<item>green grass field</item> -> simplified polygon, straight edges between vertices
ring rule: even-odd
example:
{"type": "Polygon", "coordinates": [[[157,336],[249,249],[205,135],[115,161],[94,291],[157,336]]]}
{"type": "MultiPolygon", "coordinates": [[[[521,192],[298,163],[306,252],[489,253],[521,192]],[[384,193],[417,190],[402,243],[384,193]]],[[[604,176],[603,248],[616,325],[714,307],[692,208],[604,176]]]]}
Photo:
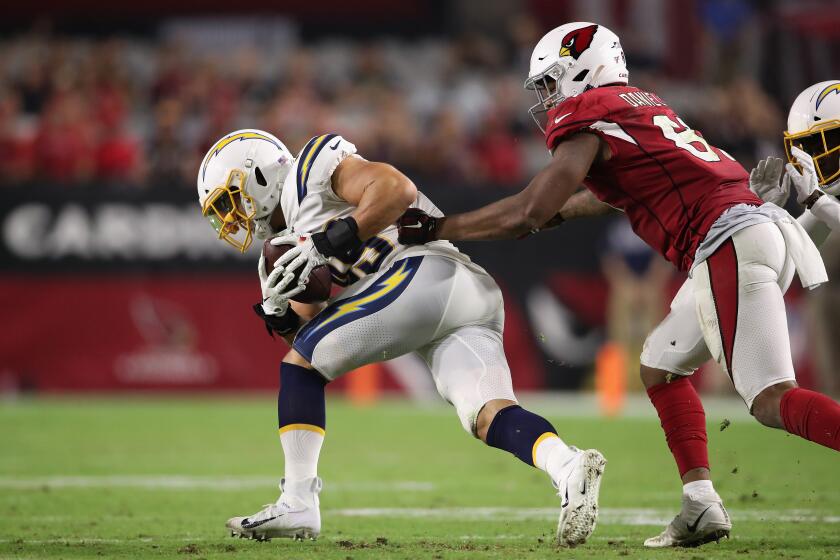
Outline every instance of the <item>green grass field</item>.
{"type": "Polygon", "coordinates": [[[296,559],[433,558],[840,558],[840,458],[837,454],[761,426],[742,415],[723,432],[717,427],[722,418],[709,413],[710,448],[716,483],[735,521],[733,539],[694,550],[647,551],[640,546],[644,538],[658,532],[679,507],[680,485],[659,427],[654,418],[612,419],[552,416],[550,408],[542,407],[568,442],[601,449],[609,460],[602,489],[601,521],[590,543],[573,550],[555,550],[552,541],[558,503],[545,476],[497,450],[486,448],[466,435],[449,409],[391,402],[359,410],[337,400],[328,404],[327,438],[321,458],[323,534],[317,542],[274,541],[263,543],[229,538],[223,525],[228,516],[252,513],[277,497],[276,483],[282,473],[282,458],[275,427],[275,405],[271,399],[187,399],[138,398],[126,400],[24,400],[0,405],[0,558],[292,558],[296,559]]]}

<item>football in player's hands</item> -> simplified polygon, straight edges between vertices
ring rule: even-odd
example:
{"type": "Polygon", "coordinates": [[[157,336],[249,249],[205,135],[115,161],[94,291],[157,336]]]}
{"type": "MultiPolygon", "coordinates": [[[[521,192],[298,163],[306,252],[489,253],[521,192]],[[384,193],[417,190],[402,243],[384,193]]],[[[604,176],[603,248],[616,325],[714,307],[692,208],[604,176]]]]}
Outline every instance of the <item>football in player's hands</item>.
{"type": "MultiPolygon", "coordinates": [[[[331,291],[331,276],[330,271],[327,265],[322,265],[314,268],[310,274],[305,290],[291,298],[294,301],[301,303],[319,303],[329,299],[331,291]]],[[[275,262],[290,249],[294,248],[293,244],[272,245],[269,239],[264,242],[263,249],[265,271],[267,275],[273,271],[275,262]]],[[[303,267],[299,267],[295,272],[295,278],[293,283],[297,283],[303,267]]]]}

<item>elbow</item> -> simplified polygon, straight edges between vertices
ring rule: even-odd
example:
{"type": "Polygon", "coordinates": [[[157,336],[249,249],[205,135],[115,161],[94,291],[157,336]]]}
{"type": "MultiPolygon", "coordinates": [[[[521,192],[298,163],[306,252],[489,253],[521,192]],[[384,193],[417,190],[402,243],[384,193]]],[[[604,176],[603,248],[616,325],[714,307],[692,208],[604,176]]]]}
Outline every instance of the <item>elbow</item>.
{"type": "Polygon", "coordinates": [[[526,207],[523,207],[509,214],[505,223],[501,224],[503,229],[512,237],[520,237],[540,228],[547,220],[542,220],[536,211],[531,210],[526,207]]]}
{"type": "Polygon", "coordinates": [[[395,206],[399,207],[404,211],[416,201],[418,193],[416,186],[410,179],[398,171],[394,170],[394,172],[386,182],[386,187],[388,196],[392,201],[395,206]]]}
{"type": "Polygon", "coordinates": [[[555,213],[544,205],[540,205],[533,202],[529,202],[523,206],[517,217],[517,234],[526,234],[540,229],[555,213]]]}
{"type": "Polygon", "coordinates": [[[399,200],[402,206],[407,209],[410,206],[417,200],[418,192],[414,183],[406,177],[403,177],[403,179],[397,188],[399,200]]]}

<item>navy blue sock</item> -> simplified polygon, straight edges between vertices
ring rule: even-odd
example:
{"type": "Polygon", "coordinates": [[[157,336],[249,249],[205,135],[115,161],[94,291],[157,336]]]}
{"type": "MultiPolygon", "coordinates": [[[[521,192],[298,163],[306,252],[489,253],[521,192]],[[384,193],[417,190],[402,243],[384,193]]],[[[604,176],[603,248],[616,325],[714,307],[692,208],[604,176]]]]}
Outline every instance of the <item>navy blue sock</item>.
{"type": "Polygon", "coordinates": [[[314,370],[288,363],[282,363],[280,370],[280,389],[278,395],[278,423],[281,430],[285,427],[293,425],[301,425],[313,426],[325,431],[325,386],[327,381],[314,370]]]}
{"type": "Polygon", "coordinates": [[[510,452],[528,465],[535,466],[533,457],[535,445],[545,433],[557,434],[555,428],[544,418],[526,410],[517,405],[502,409],[498,412],[491,423],[486,436],[486,444],[510,452]]]}

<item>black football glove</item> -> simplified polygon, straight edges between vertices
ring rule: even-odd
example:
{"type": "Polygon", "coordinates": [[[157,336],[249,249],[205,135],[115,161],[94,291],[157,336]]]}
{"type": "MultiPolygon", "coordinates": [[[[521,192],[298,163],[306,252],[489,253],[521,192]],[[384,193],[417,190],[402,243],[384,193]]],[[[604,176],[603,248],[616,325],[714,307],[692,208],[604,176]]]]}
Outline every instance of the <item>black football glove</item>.
{"type": "Polygon", "coordinates": [[[398,239],[401,244],[406,245],[424,244],[436,240],[438,219],[417,208],[410,208],[397,220],[398,232],[398,239]]]}
{"type": "Polygon", "coordinates": [[[253,308],[256,314],[264,321],[267,332],[273,339],[275,333],[282,336],[290,334],[296,331],[300,324],[300,318],[294,310],[289,306],[283,315],[273,315],[265,313],[261,302],[253,305],[253,308]]]}

